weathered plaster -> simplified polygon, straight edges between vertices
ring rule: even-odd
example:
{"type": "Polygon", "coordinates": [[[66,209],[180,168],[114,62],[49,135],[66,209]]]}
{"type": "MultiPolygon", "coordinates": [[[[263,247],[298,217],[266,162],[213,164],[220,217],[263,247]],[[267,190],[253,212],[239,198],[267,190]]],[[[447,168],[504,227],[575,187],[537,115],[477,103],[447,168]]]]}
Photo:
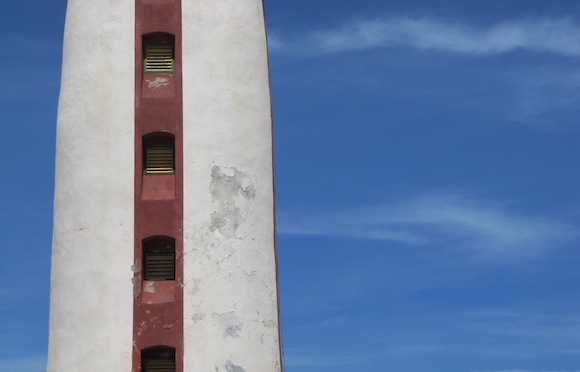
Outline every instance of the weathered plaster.
{"type": "Polygon", "coordinates": [[[155,293],[155,282],[153,281],[145,281],[143,284],[143,291],[147,293],[155,293]]]}
{"type": "Polygon", "coordinates": [[[163,87],[168,86],[170,83],[169,79],[160,77],[156,77],[155,79],[147,79],[146,77],[145,81],[147,82],[148,88],[153,89],[157,89],[163,87]]]}
{"type": "Polygon", "coordinates": [[[234,364],[230,361],[227,361],[225,365],[225,371],[228,372],[246,372],[246,369],[234,364]]]}
{"type": "Polygon", "coordinates": [[[223,169],[216,165],[212,167],[210,191],[214,202],[217,202],[218,206],[217,210],[213,212],[211,216],[212,220],[209,229],[213,232],[217,231],[226,238],[235,238],[237,229],[244,221],[252,206],[252,202],[255,197],[255,189],[250,176],[246,173],[242,172],[235,168],[221,170],[223,169]]]}
{"type": "Polygon", "coordinates": [[[265,27],[261,0],[201,0],[183,2],[184,194],[184,321],[184,370],[189,372],[228,371],[276,372],[280,370],[276,268],[274,241],[274,222],[271,115],[265,27]]]}
{"type": "MultiPolygon", "coordinates": [[[[133,343],[133,372],[141,371],[141,352],[145,349],[158,346],[172,347],[175,351],[176,371],[183,372],[183,267],[182,263],[183,251],[182,237],[183,225],[182,139],[181,40],[181,0],[151,3],[135,0],[136,10],[135,46],[135,79],[134,84],[136,88],[135,111],[135,208],[135,240],[134,253],[136,262],[142,259],[143,249],[142,241],[154,236],[167,236],[174,239],[175,257],[175,280],[151,281],[142,281],[141,297],[134,300],[133,319],[135,327],[133,343]],[[142,60],[142,36],[160,32],[173,35],[174,43],[174,72],[168,75],[159,76],[144,74],[142,60]],[[157,133],[163,133],[174,140],[174,174],[154,175],[146,175],[142,173],[143,151],[142,146],[146,138],[151,139],[157,133]],[[143,321],[150,325],[146,329],[138,326],[143,321]]],[[[135,278],[141,280],[141,273],[136,273],[135,278]]]]}
{"type": "Polygon", "coordinates": [[[240,337],[240,331],[242,330],[243,324],[236,316],[234,312],[227,312],[229,313],[219,314],[214,313],[212,316],[214,322],[216,323],[217,327],[224,329],[223,334],[223,338],[231,337],[234,338],[240,337]]]}
{"type": "MultiPolygon", "coordinates": [[[[280,372],[277,292],[274,244],[274,221],[271,117],[265,27],[261,0],[183,0],[183,144],[175,143],[183,148],[183,188],[175,187],[176,198],[183,190],[183,281],[176,281],[178,286],[183,285],[183,324],[168,322],[154,316],[156,304],[144,304],[143,312],[151,317],[138,323],[138,334],[156,328],[168,334],[183,325],[184,336],[184,371],[280,372]]],[[[131,371],[133,286],[131,280],[135,273],[135,295],[141,295],[140,262],[134,260],[134,195],[141,197],[141,188],[135,189],[134,143],[135,40],[134,1],[68,0],[61,97],[58,116],[54,238],[48,371],[82,371],[122,371],[131,371]]],[[[170,80],[145,82],[141,95],[147,99],[163,97],[172,106],[178,81],[170,80]]],[[[147,117],[162,118],[160,109],[148,107],[141,114],[147,117]]],[[[155,210],[160,191],[156,187],[152,199],[145,208],[155,210]]],[[[143,131],[155,131],[160,120],[152,120],[143,131]]],[[[172,0],[144,0],[145,4],[167,4],[172,0]]],[[[153,222],[142,221],[143,229],[148,229],[153,222]]],[[[161,234],[170,227],[156,225],[161,234]]]]}
{"type": "Polygon", "coordinates": [[[133,2],[92,0],[68,0],[61,87],[58,114],[51,289],[49,350],[47,372],[94,371],[127,371],[131,370],[133,275],[131,268],[133,261],[133,204],[134,166],[133,155],[134,131],[134,6],[133,2]]]}

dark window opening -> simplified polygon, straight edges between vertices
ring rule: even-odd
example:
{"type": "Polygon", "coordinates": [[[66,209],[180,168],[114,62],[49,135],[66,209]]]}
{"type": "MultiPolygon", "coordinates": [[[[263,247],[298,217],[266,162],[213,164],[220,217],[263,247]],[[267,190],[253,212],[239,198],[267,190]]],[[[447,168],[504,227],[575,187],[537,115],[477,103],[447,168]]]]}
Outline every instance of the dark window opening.
{"type": "Polygon", "coordinates": [[[141,354],[142,364],[142,372],[176,372],[175,350],[171,348],[158,347],[150,349],[143,350],[141,354]]]}
{"type": "Polygon", "coordinates": [[[143,68],[145,74],[170,74],[174,73],[175,65],[175,59],[174,36],[170,34],[151,34],[143,36],[143,68]]]}
{"type": "Polygon", "coordinates": [[[160,133],[162,134],[155,134],[144,137],[143,144],[143,174],[173,174],[175,171],[175,153],[174,138],[172,135],[160,133]]]}
{"type": "Polygon", "coordinates": [[[144,270],[143,276],[144,280],[154,281],[175,280],[175,239],[168,237],[153,237],[143,241],[143,272],[144,270]]]}

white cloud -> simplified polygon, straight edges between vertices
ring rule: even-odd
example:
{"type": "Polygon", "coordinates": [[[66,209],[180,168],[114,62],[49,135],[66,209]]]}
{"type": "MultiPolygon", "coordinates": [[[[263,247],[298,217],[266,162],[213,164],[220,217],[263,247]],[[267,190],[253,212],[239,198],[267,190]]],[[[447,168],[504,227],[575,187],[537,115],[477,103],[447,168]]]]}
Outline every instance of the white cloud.
{"type": "Polygon", "coordinates": [[[572,20],[564,18],[526,19],[505,21],[485,28],[479,28],[459,23],[449,22],[428,18],[396,18],[384,19],[378,19],[351,21],[336,29],[311,32],[289,39],[282,39],[274,32],[270,34],[270,47],[273,52],[313,55],[328,54],[369,49],[404,46],[425,50],[470,54],[487,55],[522,50],[553,53],[570,56],[580,56],[580,25],[575,24],[572,20]]]}
{"type": "Polygon", "coordinates": [[[556,247],[575,235],[573,227],[549,217],[533,216],[513,211],[508,204],[485,200],[457,193],[442,193],[407,198],[390,203],[366,207],[320,213],[314,213],[310,211],[280,211],[278,232],[282,234],[295,235],[311,235],[391,241],[411,245],[439,245],[456,248],[467,248],[497,256],[513,256],[532,255],[556,247]]]}

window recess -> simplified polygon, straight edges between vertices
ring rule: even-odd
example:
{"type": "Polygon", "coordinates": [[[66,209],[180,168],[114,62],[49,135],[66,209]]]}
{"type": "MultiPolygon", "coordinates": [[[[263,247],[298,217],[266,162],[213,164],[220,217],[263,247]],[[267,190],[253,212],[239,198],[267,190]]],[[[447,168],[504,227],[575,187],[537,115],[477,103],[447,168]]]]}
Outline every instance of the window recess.
{"type": "Polygon", "coordinates": [[[163,132],[157,132],[148,134],[143,137],[143,174],[175,174],[175,138],[172,134],[163,132]]]}
{"type": "Polygon", "coordinates": [[[143,68],[144,74],[173,74],[175,70],[175,35],[160,32],[144,35],[142,37],[143,68]]]}
{"type": "Polygon", "coordinates": [[[175,241],[173,238],[165,237],[154,237],[145,240],[143,243],[143,267],[144,271],[143,278],[148,281],[160,281],[175,280],[175,241]]]}
{"type": "Polygon", "coordinates": [[[142,351],[142,366],[141,370],[144,372],[176,372],[175,350],[170,348],[159,348],[155,348],[142,351]]]}

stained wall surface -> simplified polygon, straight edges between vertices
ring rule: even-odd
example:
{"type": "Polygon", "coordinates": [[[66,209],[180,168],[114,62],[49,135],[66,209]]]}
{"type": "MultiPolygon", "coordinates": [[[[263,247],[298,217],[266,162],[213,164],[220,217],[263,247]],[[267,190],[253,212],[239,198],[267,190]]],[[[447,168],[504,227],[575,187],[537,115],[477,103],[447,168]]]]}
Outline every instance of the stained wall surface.
{"type": "MultiPolygon", "coordinates": [[[[280,360],[274,217],[272,152],[272,127],[265,27],[261,0],[182,0],[183,130],[183,286],[184,372],[273,372],[281,370],[280,360]]],[[[50,336],[48,371],[130,371],[133,333],[133,286],[131,282],[134,251],[134,157],[135,1],[69,0],[65,33],[63,74],[58,119],[50,336]]],[[[153,3],[173,0],[146,0],[153,3]]]]}
{"type": "Polygon", "coordinates": [[[272,372],[281,370],[280,363],[274,229],[271,111],[265,27],[262,0],[183,1],[183,49],[184,193],[184,370],[193,372],[222,371],[272,372]]]}
{"type": "Polygon", "coordinates": [[[131,371],[132,315],[133,214],[134,162],[134,3],[130,1],[68,0],[65,34],[62,79],[58,115],[53,247],[51,282],[50,328],[48,366],[49,372],[94,371],[131,371]]]}

